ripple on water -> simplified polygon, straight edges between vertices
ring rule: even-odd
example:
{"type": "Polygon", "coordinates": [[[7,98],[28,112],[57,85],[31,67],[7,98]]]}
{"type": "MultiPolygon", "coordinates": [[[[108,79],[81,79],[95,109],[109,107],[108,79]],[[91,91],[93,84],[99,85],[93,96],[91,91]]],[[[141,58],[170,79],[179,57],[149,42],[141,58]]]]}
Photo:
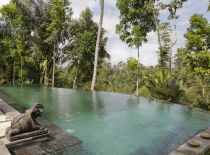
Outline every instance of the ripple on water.
{"type": "Polygon", "coordinates": [[[178,105],[166,104],[153,100],[141,97],[137,97],[129,95],[113,93],[99,92],[94,93],[81,91],[74,91],[69,89],[53,88],[55,89],[39,87],[14,87],[7,86],[3,87],[0,87],[0,91],[6,94],[14,101],[17,101],[12,105],[21,112],[31,106],[36,102],[44,104],[45,108],[44,117],[62,128],[68,132],[74,134],[83,141],[83,153],[89,155],[137,155],[141,154],[146,155],[163,155],[174,149],[180,145],[199,130],[204,129],[210,126],[210,118],[209,114],[197,111],[178,105]]]}

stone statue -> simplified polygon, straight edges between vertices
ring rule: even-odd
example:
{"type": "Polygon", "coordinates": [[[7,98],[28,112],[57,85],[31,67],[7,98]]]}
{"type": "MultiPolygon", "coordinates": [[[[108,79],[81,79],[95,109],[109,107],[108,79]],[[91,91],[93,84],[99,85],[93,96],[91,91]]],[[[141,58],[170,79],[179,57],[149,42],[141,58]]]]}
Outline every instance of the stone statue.
{"type": "Polygon", "coordinates": [[[41,117],[41,115],[44,109],[44,106],[40,104],[36,104],[36,105],[25,111],[26,112],[22,114],[13,119],[11,123],[11,127],[6,128],[5,137],[10,137],[21,134],[37,130],[43,129],[37,121],[36,119],[39,117],[41,117]]]}

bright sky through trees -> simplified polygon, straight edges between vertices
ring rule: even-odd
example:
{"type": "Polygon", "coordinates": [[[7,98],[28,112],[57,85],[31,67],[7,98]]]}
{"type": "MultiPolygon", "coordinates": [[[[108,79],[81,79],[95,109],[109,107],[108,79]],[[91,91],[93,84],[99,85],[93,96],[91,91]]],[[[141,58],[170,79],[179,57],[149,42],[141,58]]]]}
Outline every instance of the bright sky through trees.
{"type": "MultiPolygon", "coordinates": [[[[137,58],[137,54],[135,49],[130,48],[118,38],[120,37],[115,33],[115,26],[119,21],[119,12],[116,7],[116,0],[106,0],[105,3],[104,23],[103,25],[107,31],[107,37],[109,38],[107,46],[107,50],[111,56],[111,61],[114,65],[120,61],[126,61],[129,57],[133,57],[137,58]]],[[[207,12],[208,0],[199,0],[199,4],[197,0],[188,0],[184,5],[184,7],[178,11],[179,16],[180,16],[177,22],[178,38],[178,42],[176,47],[180,47],[184,45],[184,39],[183,35],[186,31],[186,29],[189,25],[189,20],[191,15],[195,13],[203,14],[210,22],[210,17],[207,12]]],[[[158,45],[157,41],[156,34],[152,32],[149,34],[148,39],[149,41],[143,45],[140,49],[140,60],[142,64],[147,65],[156,65],[158,62],[157,55],[158,45]]],[[[78,17],[82,10],[84,10],[88,5],[93,12],[94,16],[93,18],[96,23],[99,19],[99,15],[100,11],[99,3],[93,0],[71,0],[72,3],[71,6],[74,12],[74,17],[78,17]]],[[[162,13],[161,18],[162,21],[166,21],[168,15],[166,11],[162,13]]],[[[4,4],[8,4],[9,0],[0,0],[0,8],[4,4]]],[[[163,0],[166,1],[168,0],[163,0]]]]}

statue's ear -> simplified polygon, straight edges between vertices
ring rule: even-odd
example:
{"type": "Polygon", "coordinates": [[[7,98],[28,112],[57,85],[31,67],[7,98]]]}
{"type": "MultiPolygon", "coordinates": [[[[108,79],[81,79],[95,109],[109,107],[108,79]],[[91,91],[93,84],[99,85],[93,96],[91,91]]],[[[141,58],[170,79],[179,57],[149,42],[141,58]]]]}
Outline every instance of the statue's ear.
{"type": "Polygon", "coordinates": [[[34,106],[37,107],[43,106],[41,104],[37,103],[36,102],[34,106]]]}

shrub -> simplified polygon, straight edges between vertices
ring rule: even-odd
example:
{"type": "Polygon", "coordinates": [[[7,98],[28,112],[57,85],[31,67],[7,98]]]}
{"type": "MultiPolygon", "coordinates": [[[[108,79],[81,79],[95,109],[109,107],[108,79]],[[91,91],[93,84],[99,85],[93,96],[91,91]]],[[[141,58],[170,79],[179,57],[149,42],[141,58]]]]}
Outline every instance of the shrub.
{"type": "Polygon", "coordinates": [[[184,92],[185,91],[180,88],[179,84],[177,84],[176,80],[167,73],[162,71],[163,72],[158,72],[158,73],[153,76],[155,77],[145,77],[146,81],[146,86],[148,89],[151,95],[152,96],[159,99],[167,101],[175,102],[179,102],[181,97],[183,96],[184,92]]]}

